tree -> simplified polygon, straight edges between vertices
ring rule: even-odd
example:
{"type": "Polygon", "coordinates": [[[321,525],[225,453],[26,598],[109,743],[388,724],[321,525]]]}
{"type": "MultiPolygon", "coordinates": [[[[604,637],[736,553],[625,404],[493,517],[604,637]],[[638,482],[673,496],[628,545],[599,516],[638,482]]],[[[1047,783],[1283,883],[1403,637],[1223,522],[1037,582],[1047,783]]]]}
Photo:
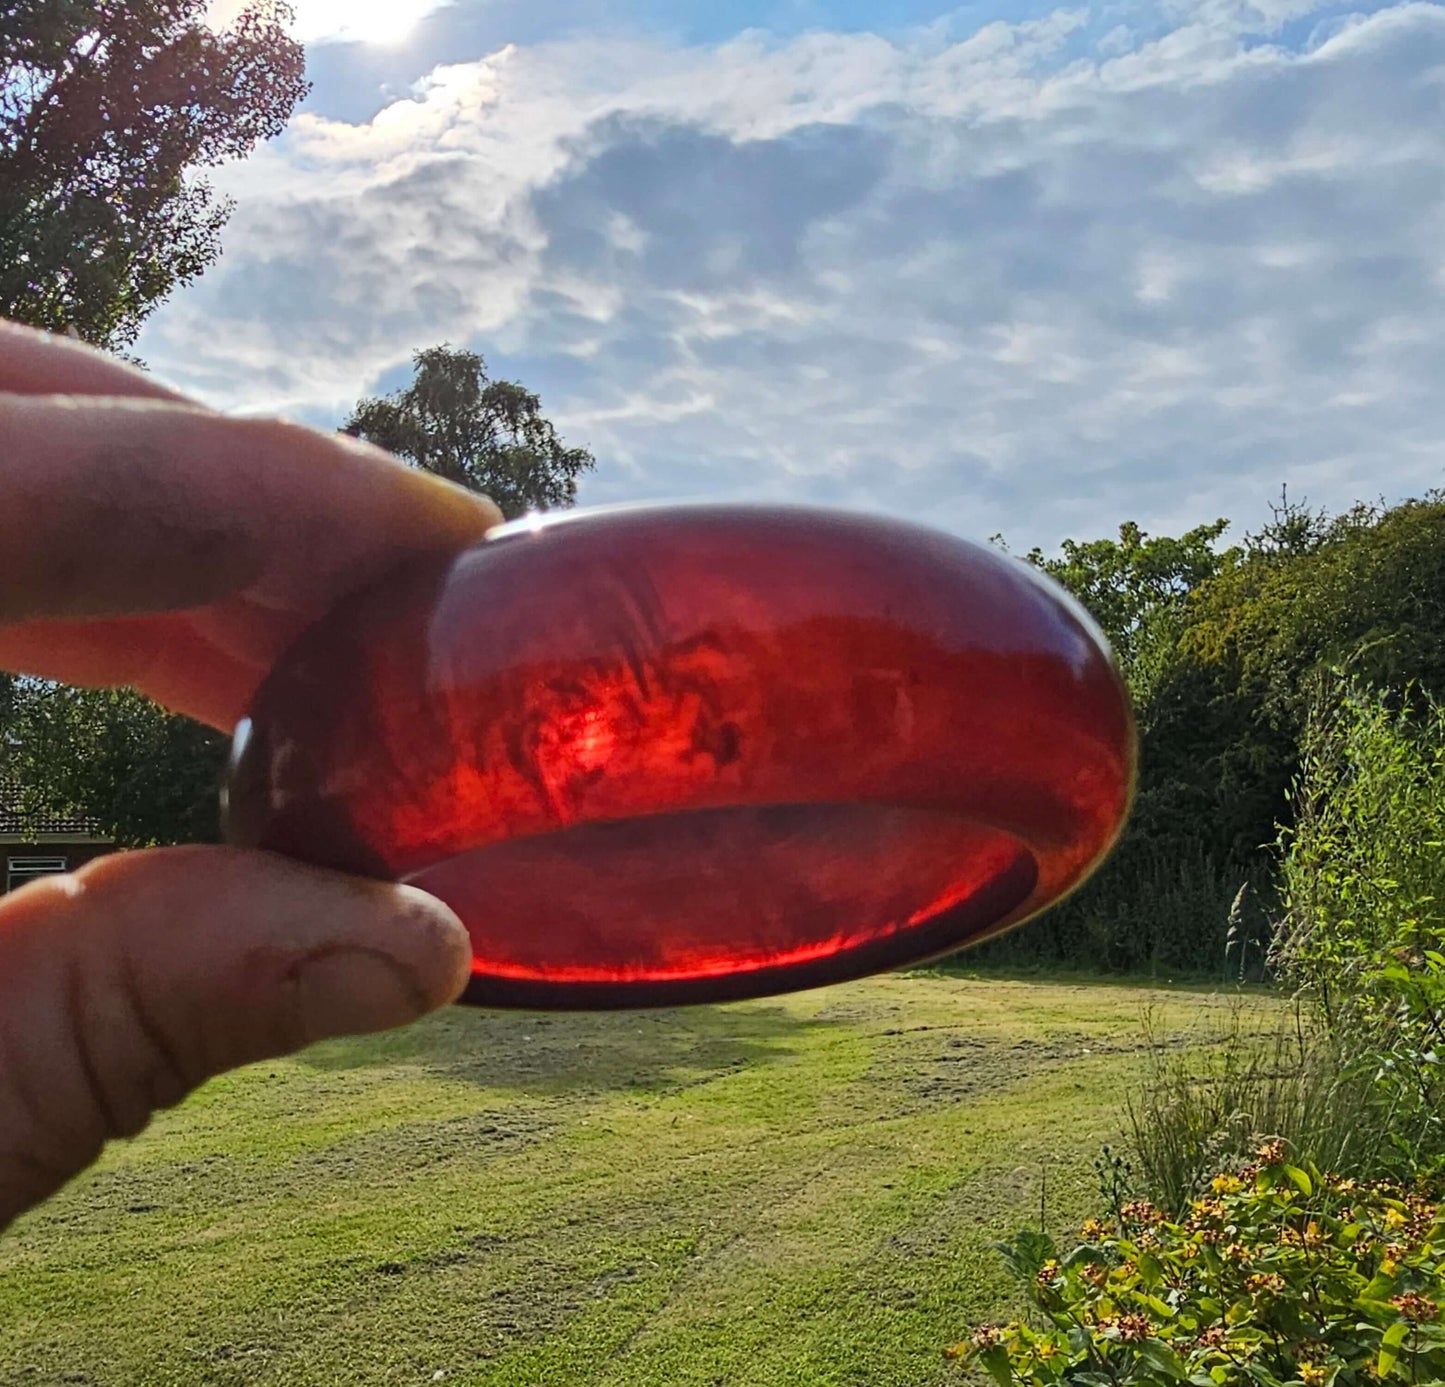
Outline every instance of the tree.
{"type": "MultiPolygon", "coordinates": [[[[178,285],[193,281],[219,254],[219,233],[232,208],[193,172],[241,156],[280,131],[306,91],[303,50],[284,32],[290,9],[272,0],[255,0],[223,34],[206,25],[207,0],[0,0],[0,315],[81,338],[115,351],[134,340],[145,317],[178,285]]],[[[29,810],[82,808],[126,845],[215,838],[217,793],[227,740],[128,691],[86,690],[0,675],[0,721],[7,771],[18,779],[29,810]]]]}
{"type": "Polygon", "coordinates": [[[1169,678],[1162,681],[1148,713],[1155,771],[1168,761],[1201,793],[1213,831],[1230,835],[1237,851],[1256,851],[1288,816],[1287,792],[1299,769],[1299,747],[1321,675],[1338,668],[1403,707],[1417,695],[1445,698],[1445,496],[1431,495],[1387,509],[1359,505],[1331,519],[1289,505],[1277,510],[1275,524],[1246,541],[1242,558],[1208,583],[1195,597],[1169,678]]]}
{"type": "Polygon", "coordinates": [[[258,143],[279,133],[306,90],[303,49],[284,31],[291,12],[278,0],[255,0],[223,34],[203,22],[208,0],[0,0],[0,315],[53,331],[70,331],[96,345],[119,350],[135,339],[146,316],[178,286],[195,280],[220,254],[219,233],[233,206],[191,171],[245,155],[258,143]]]}
{"type": "Polygon", "coordinates": [[[1038,549],[1029,552],[1028,561],[1043,570],[1078,598],[1111,640],[1137,698],[1140,684],[1147,684],[1161,651],[1177,642],[1190,595],[1234,561],[1236,550],[1220,551],[1215,547],[1229,525],[1227,520],[1222,519],[1196,527],[1180,537],[1150,536],[1133,521],[1120,524],[1118,540],[1064,541],[1059,556],[1047,559],[1038,549]]]}
{"type": "Polygon", "coordinates": [[[216,730],[172,714],[130,689],[79,689],[34,679],[11,680],[8,707],[0,707],[0,731],[4,731],[6,768],[21,788],[21,813],[76,809],[97,820],[106,834],[125,847],[217,840],[219,836],[219,791],[230,739],[216,730]]]}
{"type": "Polygon", "coordinates": [[[528,511],[569,506],[575,501],[577,476],[593,467],[593,456],[583,448],[565,448],[551,423],[540,414],[540,398],[516,383],[489,379],[480,355],[442,345],[414,354],[415,377],[409,387],[385,397],[360,400],[343,431],[374,443],[416,466],[488,495],[510,520],[528,511]]]}
{"type": "Polygon", "coordinates": [[[1091,958],[1112,967],[1218,968],[1225,958],[1231,902],[1247,882],[1267,909],[1272,901],[1274,864],[1267,847],[1291,821],[1290,787],[1301,772],[1301,747],[1319,688],[1339,670],[1377,693],[1383,707],[1427,720],[1445,693],[1445,495],[1433,494],[1389,508],[1360,505],[1333,517],[1282,499],[1268,525],[1212,559],[1200,544],[1215,527],[1204,527],[1179,540],[1150,540],[1124,525],[1120,541],[1065,544],[1061,559],[1030,558],[1073,589],[1121,648],[1142,735],[1139,795],[1119,850],[1081,892],[1035,927],[990,946],[996,957],[1091,958]]]}

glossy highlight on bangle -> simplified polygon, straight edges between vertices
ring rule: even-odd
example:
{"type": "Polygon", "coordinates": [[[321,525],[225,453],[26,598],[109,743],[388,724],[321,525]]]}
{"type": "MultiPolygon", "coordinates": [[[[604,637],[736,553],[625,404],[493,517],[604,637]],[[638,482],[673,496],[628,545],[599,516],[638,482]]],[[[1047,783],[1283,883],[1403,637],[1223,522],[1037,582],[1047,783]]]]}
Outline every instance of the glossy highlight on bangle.
{"type": "Polygon", "coordinates": [[[1135,779],[1135,731],[1127,696],[1103,636],[1071,598],[1029,566],[994,549],[904,522],[811,508],[687,505],[573,511],[505,525],[456,558],[409,568],[344,601],[300,638],[264,682],[237,734],[225,798],[228,839],[341,870],[416,884],[451,904],[472,933],[473,977],[463,1000],[483,1005],[577,1009],[721,1001],[817,986],[939,956],[1016,926],[1074,889],[1108,853],[1128,813],[1135,779]]]}

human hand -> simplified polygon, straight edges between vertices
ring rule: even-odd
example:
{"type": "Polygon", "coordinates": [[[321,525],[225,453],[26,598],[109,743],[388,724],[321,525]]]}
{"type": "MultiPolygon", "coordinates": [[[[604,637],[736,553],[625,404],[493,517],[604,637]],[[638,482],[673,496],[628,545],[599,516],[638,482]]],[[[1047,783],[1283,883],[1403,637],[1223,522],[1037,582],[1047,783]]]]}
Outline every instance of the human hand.
{"type": "MultiPolygon", "coordinates": [[[[398,463],[370,446],[275,421],[228,419],[169,392],[144,375],[79,345],[0,322],[0,668],[88,685],[132,685],[173,709],[229,731],[284,646],[340,596],[410,558],[465,548],[501,518],[492,503],[398,463]]],[[[90,1164],[108,1139],[137,1133],[152,1115],[222,1070],[296,1050],[319,1039],[397,1026],[455,998],[466,980],[471,952],[460,922],[442,903],[412,888],[345,877],[258,852],[198,846],[120,853],[0,897],[0,1228],[90,1164]]]]}

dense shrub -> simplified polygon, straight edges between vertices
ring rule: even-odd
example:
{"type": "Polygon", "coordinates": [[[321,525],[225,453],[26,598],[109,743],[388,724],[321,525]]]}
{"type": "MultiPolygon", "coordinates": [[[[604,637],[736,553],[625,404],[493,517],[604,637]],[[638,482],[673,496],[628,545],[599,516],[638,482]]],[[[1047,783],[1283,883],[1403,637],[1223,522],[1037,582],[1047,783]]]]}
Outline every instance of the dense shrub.
{"type": "Polygon", "coordinates": [[[1445,1164],[1445,897],[1445,708],[1409,689],[1401,700],[1347,686],[1327,699],[1306,730],[1294,825],[1282,837],[1283,918],[1275,952],[1280,972],[1314,1010],[1316,1021],[1368,1069],[1386,1111],[1381,1114],[1403,1172],[1445,1164]]]}
{"type": "Polygon", "coordinates": [[[1420,1384],[1445,1382],[1445,1215],[1423,1192],[1382,1183],[1365,1185],[1288,1163],[1282,1141],[1261,1146],[1254,1163],[1216,1177],[1209,1194],[1192,1202],[1176,1220],[1146,1201],[1123,1204],[1112,1221],[1086,1224],[1082,1242],[1064,1256],[1043,1233],[1025,1232],[1001,1250],[1028,1293],[1035,1321],[981,1326],[949,1355],[984,1368],[999,1384],[1194,1384],[1198,1387],[1256,1384],[1260,1387],[1328,1387],[1380,1382],[1420,1384]]]}
{"type": "Polygon", "coordinates": [[[1282,911],[1272,949],[1275,974],[1294,989],[1294,1006],[1285,1015],[1242,1006],[1185,1044],[1157,1042],[1147,1047],[1144,1083],[1128,1107],[1133,1160],[1145,1194],[1172,1209],[1198,1193],[1222,1160],[1241,1155],[1263,1131],[1282,1135],[1299,1158],[1356,1178],[1405,1177],[1445,1167],[1445,735],[1445,712],[1423,696],[1394,697],[1340,684],[1322,692],[1302,739],[1302,769],[1295,791],[1295,824],[1280,837],[1278,878],[1282,911]]]}
{"type": "Polygon", "coordinates": [[[1243,882],[1270,905],[1276,826],[1293,822],[1289,788],[1300,772],[1316,676],[1333,665],[1347,669],[1401,707],[1409,688],[1445,698],[1445,498],[1433,495],[1387,509],[1360,505],[1333,519],[1290,504],[1277,507],[1271,522],[1234,548],[1222,549],[1223,524],[1206,525],[1177,538],[1147,536],[1134,525],[1121,525],[1118,539],[1066,543],[1058,557],[1029,556],[1088,606],[1115,645],[1136,704],[1142,742],[1137,807],[1115,858],[1073,900],[1020,932],[989,944],[974,961],[985,966],[1060,963],[1112,971],[1222,976],[1223,909],[1243,882]]]}
{"type": "MultiPolygon", "coordinates": [[[[1272,523],[1246,541],[1234,559],[1191,594],[1188,616],[1174,652],[1141,711],[1149,785],[1170,785],[1169,800],[1210,806],[1194,823],[1212,853],[1258,854],[1276,837],[1276,825],[1292,821],[1289,788],[1301,769],[1301,742],[1315,707],[1315,675],[1335,666],[1395,699],[1409,686],[1445,697],[1445,498],[1434,495],[1387,509],[1360,505],[1332,519],[1294,506],[1279,508],[1272,523]]],[[[1167,812],[1159,820],[1165,830],[1177,821],[1167,812]]]]}
{"type": "Polygon", "coordinates": [[[1136,833],[1125,841],[1113,857],[1076,893],[1032,924],[959,956],[959,966],[971,969],[1077,966],[1099,971],[1167,979],[1204,978],[1236,980],[1262,978],[1269,935],[1268,907],[1274,892],[1265,864],[1217,860],[1190,843],[1155,846],[1136,833]]]}

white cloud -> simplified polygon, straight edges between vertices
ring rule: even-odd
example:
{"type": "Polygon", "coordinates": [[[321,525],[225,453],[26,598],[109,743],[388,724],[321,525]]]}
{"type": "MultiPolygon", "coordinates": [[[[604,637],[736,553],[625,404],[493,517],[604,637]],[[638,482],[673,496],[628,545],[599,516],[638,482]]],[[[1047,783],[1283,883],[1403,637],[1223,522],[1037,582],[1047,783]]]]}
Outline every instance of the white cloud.
{"type": "Polygon", "coordinates": [[[988,27],[961,43],[816,33],[785,42],[752,33],[710,48],[610,39],[521,47],[440,69],[366,125],[300,116],[284,139],[225,176],[240,202],[220,265],[155,318],[140,347],[158,370],[225,407],[338,413],[416,348],[448,338],[517,367],[567,433],[599,455],[583,499],[694,495],[810,498],[909,514],[979,535],[1002,529],[1020,544],[1103,533],[1128,516],[1162,529],[1224,514],[1254,523],[1282,481],[1319,504],[1417,492],[1440,481],[1445,367],[1445,6],[1413,3],[1322,28],[1298,51],[1278,44],[1280,25],[1324,14],[1297,0],[1182,5],[1173,29],[1114,28],[1093,58],[1077,52],[1085,14],[988,27]]]}

